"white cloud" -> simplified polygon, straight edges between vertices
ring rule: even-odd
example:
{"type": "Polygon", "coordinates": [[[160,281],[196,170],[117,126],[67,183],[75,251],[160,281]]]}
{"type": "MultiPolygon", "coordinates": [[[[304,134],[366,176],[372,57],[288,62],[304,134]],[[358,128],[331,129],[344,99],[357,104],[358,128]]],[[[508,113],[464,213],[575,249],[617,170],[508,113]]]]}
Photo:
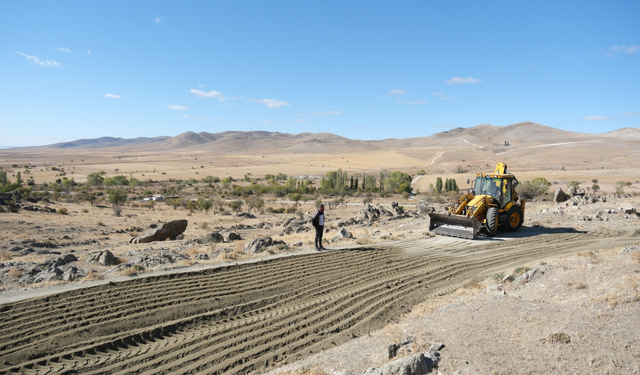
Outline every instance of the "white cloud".
{"type": "Polygon", "coordinates": [[[166,105],[166,108],[174,110],[181,110],[186,111],[187,109],[187,107],[179,105],[166,105]]]}
{"type": "Polygon", "coordinates": [[[153,19],[152,22],[156,24],[160,24],[160,23],[162,19],[159,17],[157,17],[153,19]]]}
{"type": "Polygon", "coordinates": [[[203,87],[206,85],[202,84],[198,84],[198,87],[203,87]]]}
{"type": "Polygon", "coordinates": [[[120,96],[115,94],[108,93],[104,95],[106,96],[104,97],[115,99],[120,99],[120,96]]]}
{"type": "Polygon", "coordinates": [[[439,99],[442,100],[451,100],[451,97],[445,96],[440,96],[439,99]]]}
{"type": "Polygon", "coordinates": [[[457,127],[453,124],[447,124],[449,123],[445,124],[436,125],[436,127],[441,128],[453,128],[457,127]]]}
{"type": "Polygon", "coordinates": [[[263,120],[260,122],[267,124],[272,123],[272,121],[267,120],[263,120]]]}
{"type": "Polygon", "coordinates": [[[436,96],[442,96],[446,94],[443,92],[434,92],[433,95],[436,96]]]}
{"type": "Polygon", "coordinates": [[[606,57],[617,57],[616,53],[633,54],[634,54],[640,51],[640,45],[629,45],[631,46],[623,45],[615,45],[609,48],[611,52],[605,52],[604,55],[606,57]]]}
{"type": "Polygon", "coordinates": [[[638,45],[633,45],[628,47],[623,51],[626,53],[630,54],[635,53],[639,51],[640,51],[640,46],[638,45]]]}
{"type": "Polygon", "coordinates": [[[448,84],[470,84],[481,83],[483,79],[478,79],[471,77],[464,78],[460,77],[455,77],[445,82],[448,84]]]}
{"type": "Polygon", "coordinates": [[[416,105],[425,104],[429,102],[425,100],[420,100],[418,101],[412,101],[408,102],[402,101],[398,101],[395,103],[399,104],[403,104],[416,105]]]}
{"type": "Polygon", "coordinates": [[[305,119],[296,119],[295,121],[299,123],[303,123],[308,121],[305,119]]]}
{"type": "Polygon", "coordinates": [[[640,116],[640,113],[628,112],[626,112],[625,115],[628,116],[640,116]]]}
{"type": "Polygon", "coordinates": [[[262,104],[268,108],[278,108],[291,105],[292,104],[284,101],[272,99],[249,99],[249,101],[256,102],[262,104]]]}
{"type": "MultiPolygon", "coordinates": [[[[311,116],[317,116],[334,115],[339,115],[343,114],[339,111],[326,111],[324,112],[313,112],[308,115],[311,116]]],[[[304,113],[303,116],[306,116],[304,113]]]]}
{"type": "Polygon", "coordinates": [[[71,53],[72,51],[67,48],[57,48],[58,51],[67,52],[67,53],[71,53]]]}
{"type": "Polygon", "coordinates": [[[588,116],[583,118],[583,120],[588,121],[607,121],[612,120],[612,118],[604,116],[594,115],[596,116],[588,116]]]}
{"type": "Polygon", "coordinates": [[[196,119],[201,120],[208,120],[208,118],[205,118],[197,116],[185,115],[181,115],[182,118],[196,119]]]}
{"type": "Polygon", "coordinates": [[[195,94],[196,97],[201,98],[209,98],[214,97],[218,98],[223,97],[223,94],[215,90],[214,90],[207,92],[201,90],[195,89],[191,89],[190,92],[194,94],[195,94]]]}
{"type": "Polygon", "coordinates": [[[402,89],[393,89],[388,92],[388,95],[394,96],[406,94],[406,91],[402,89]]]}
{"type": "Polygon", "coordinates": [[[88,49],[87,54],[91,55],[93,53],[89,50],[88,49]]]}
{"type": "Polygon", "coordinates": [[[14,52],[25,57],[30,60],[31,60],[37,65],[45,67],[61,67],[61,66],[58,62],[51,60],[42,61],[35,56],[28,55],[20,52],[14,52]]]}

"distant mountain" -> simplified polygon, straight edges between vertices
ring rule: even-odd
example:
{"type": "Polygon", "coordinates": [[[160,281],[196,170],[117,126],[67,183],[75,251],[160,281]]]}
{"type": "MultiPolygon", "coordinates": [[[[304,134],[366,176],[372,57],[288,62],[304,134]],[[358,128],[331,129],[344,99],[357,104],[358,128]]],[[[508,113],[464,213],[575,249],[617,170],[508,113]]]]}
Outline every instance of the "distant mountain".
{"type": "Polygon", "coordinates": [[[158,142],[171,138],[167,136],[162,136],[151,138],[141,137],[128,139],[124,138],[107,137],[103,137],[95,139],[81,139],[69,142],[58,143],[40,147],[59,148],[102,148],[109,147],[130,146],[158,142]]]}
{"type": "Polygon", "coordinates": [[[480,150],[492,150],[497,153],[506,150],[505,142],[509,143],[510,149],[532,147],[538,145],[549,145],[599,139],[603,141],[608,141],[613,138],[633,142],[640,140],[640,129],[626,128],[602,134],[588,134],[566,131],[530,122],[524,122],[506,126],[480,125],[468,128],[456,128],[425,137],[371,141],[354,140],[329,133],[305,133],[295,134],[261,131],[228,131],[219,133],[195,132],[189,131],[172,137],[164,136],[149,138],[141,137],[128,139],[111,137],[103,137],[95,139],[84,139],[36,147],[40,149],[45,148],[59,149],[86,148],[92,149],[116,148],[120,151],[170,151],[174,150],[197,151],[206,151],[223,154],[259,153],[304,153],[347,152],[414,149],[428,147],[469,147],[480,150]]]}

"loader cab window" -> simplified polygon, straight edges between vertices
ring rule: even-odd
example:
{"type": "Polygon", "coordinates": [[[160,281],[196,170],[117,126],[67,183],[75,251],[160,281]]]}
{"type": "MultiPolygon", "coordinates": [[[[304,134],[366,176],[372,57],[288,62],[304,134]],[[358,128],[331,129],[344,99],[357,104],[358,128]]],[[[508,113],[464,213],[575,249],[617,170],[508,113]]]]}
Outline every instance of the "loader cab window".
{"type": "MultiPolygon", "coordinates": [[[[503,180],[499,178],[477,177],[474,186],[474,195],[490,195],[499,202],[502,202],[503,192],[504,191],[503,180]]],[[[509,190],[509,195],[510,193],[510,187],[509,190]]]]}
{"type": "Polygon", "coordinates": [[[502,190],[503,188],[502,200],[500,206],[500,208],[504,208],[508,202],[512,201],[512,181],[509,179],[504,179],[503,181],[503,185],[502,190]]]}

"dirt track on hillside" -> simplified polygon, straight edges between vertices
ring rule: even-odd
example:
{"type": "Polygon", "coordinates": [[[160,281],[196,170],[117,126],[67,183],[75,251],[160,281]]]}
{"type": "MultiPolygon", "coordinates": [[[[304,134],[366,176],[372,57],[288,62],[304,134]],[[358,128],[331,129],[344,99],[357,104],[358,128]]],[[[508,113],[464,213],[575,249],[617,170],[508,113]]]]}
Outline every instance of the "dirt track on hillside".
{"type": "Polygon", "coordinates": [[[0,373],[82,373],[101,374],[124,373],[240,373],[258,371],[268,366],[282,364],[328,348],[377,329],[429,296],[447,293],[465,284],[473,278],[527,262],[559,255],[638,243],[639,231],[591,234],[559,229],[543,232],[523,231],[523,237],[509,240],[477,241],[427,239],[389,245],[294,256],[191,273],[165,275],[77,290],[0,306],[0,373]]]}

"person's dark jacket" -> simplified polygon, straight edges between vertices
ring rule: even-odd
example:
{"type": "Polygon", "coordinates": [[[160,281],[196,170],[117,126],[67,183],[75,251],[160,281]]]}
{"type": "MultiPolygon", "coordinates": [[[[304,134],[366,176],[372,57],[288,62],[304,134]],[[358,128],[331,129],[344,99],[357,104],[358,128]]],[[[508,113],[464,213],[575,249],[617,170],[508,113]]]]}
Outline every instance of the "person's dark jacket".
{"type": "Polygon", "coordinates": [[[313,217],[311,221],[313,227],[317,227],[319,226],[320,218],[321,215],[324,216],[324,213],[318,210],[313,217]]]}

